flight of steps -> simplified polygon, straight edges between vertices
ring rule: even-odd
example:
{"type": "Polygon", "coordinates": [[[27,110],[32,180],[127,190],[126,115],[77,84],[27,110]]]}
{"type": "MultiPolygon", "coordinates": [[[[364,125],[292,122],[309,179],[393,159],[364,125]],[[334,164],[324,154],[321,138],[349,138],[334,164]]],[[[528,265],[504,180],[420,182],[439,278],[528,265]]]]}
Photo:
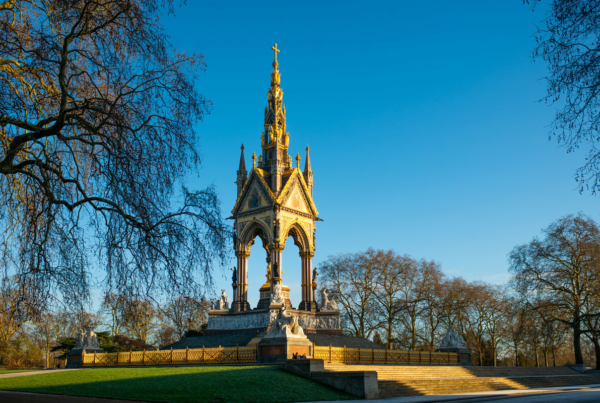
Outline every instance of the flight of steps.
{"type": "Polygon", "coordinates": [[[423,366],[363,365],[325,364],[325,370],[332,371],[377,371],[380,398],[401,396],[434,395],[504,390],[525,389],[596,384],[600,384],[600,375],[584,375],[565,367],[471,367],[449,366],[423,366]]]}

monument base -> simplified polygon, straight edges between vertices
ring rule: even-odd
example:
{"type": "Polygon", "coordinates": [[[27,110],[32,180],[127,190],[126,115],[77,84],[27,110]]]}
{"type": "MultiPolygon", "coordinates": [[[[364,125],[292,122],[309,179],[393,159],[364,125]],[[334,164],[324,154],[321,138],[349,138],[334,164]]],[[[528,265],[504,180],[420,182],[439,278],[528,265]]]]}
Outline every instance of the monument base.
{"type": "Polygon", "coordinates": [[[264,337],[257,345],[258,358],[257,362],[262,363],[284,363],[288,360],[293,359],[293,354],[304,355],[308,358],[313,358],[313,343],[308,339],[304,337],[284,337],[264,337]]]}
{"type": "Polygon", "coordinates": [[[302,301],[304,302],[301,302],[298,308],[298,310],[304,311],[308,311],[315,312],[318,310],[318,304],[315,302],[314,301],[306,302],[302,301]]]}
{"type": "Polygon", "coordinates": [[[244,302],[234,301],[232,304],[231,308],[231,312],[238,312],[251,311],[252,309],[249,303],[245,301],[244,302]]]}
{"type": "Polygon", "coordinates": [[[101,348],[75,348],[70,351],[67,355],[67,363],[66,368],[81,368],[83,364],[83,352],[85,349],[85,354],[103,353],[107,352],[101,348]]]}
{"type": "Polygon", "coordinates": [[[436,350],[436,352],[450,352],[458,354],[459,361],[459,365],[464,366],[472,366],[471,356],[471,352],[469,349],[460,347],[441,347],[436,350]]]}

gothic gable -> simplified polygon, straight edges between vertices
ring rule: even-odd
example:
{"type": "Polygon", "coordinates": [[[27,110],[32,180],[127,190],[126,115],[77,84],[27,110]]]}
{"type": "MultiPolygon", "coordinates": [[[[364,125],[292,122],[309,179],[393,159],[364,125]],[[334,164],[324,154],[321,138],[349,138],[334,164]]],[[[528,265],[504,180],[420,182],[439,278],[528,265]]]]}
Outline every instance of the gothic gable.
{"type": "Polygon", "coordinates": [[[283,205],[283,206],[306,213],[311,212],[307,206],[300,189],[297,185],[291,188],[288,196],[283,205]]]}
{"type": "Polygon", "coordinates": [[[294,174],[290,177],[283,190],[278,201],[284,207],[298,211],[307,214],[316,215],[318,214],[303,178],[299,170],[295,170],[294,174]]]}
{"type": "Polygon", "coordinates": [[[243,188],[232,212],[234,215],[266,207],[273,205],[273,195],[266,183],[260,174],[253,170],[250,174],[243,188]]]}

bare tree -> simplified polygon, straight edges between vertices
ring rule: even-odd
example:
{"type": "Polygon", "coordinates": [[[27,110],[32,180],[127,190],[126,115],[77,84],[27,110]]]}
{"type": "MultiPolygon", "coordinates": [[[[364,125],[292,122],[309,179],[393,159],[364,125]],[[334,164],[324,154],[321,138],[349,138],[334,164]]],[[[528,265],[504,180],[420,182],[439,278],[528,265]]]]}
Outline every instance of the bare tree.
{"type": "Polygon", "coordinates": [[[526,326],[526,319],[527,311],[517,298],[510,298],[508,305],[512,307],[507,318],[506,326],[507,338],[515,359],[515,366],[519,366],[519,353],[523,344],[523,336],[526,326]]]}
{"type": "Polygon", "coordinates": [[[408,256],[400,256],[391,250],[386,251],[380,250],[376,250],[374,259],[377,261],[377,271],[375,291],[373,295],[375,301],[374,308],[375,314],[379,321],[378,327],[383,328],[387,333],[387,347],[391,348],[394,338],[394,328],[400,314],[402,307],[398,301],[399,294],[402,288],[402,283],[397,279],[401,278],[403,272],[409,267],[413,265],[414,261],[408,256]]]}
{"type": "Polygon", "coordinates": [[[168,323],[173,329],[176,336],[180,339],[184,337],[184,333],[188,330],[200,330],[203,324],[207,323],[210,304],[206,299],[198,299],[188,296],[176,297],[168,301],[165,307],[162,311],[164,317],[168,323]]]}
{"type": "Polygon", "coordinates": [[[8,346],[11,339],[25,324],[30,322],[40,316],[40,308],[31,302],[36,300],[33,294],[34,290],[17,277],[5,277],[0,284],[0,352],[5,350],[8,346]]]}
{"type": "Polygon", "coordinates": [[[185,176],[200,167],[195,127],[212,105],[193,88],[198,73],[204,70],[203,56],[178,53],[164,32],[159,19],[165,8],[172,9],[171,0],[0,0],[0,257],[5,268],[9,268],[38,288],[36,295],[42,302],[60,294],[60,301],[81,303],[88,295],[90,276],[90,254],[97,255],[106,275],[103,286],[134,295],[175,288],[191,294],[212,284],[211,267],[213,260],[225,260],[229,257],[230,228],[223,220],[215,190],[211,187],[201,191],[189,191],[184,184],[185,176]]]}
{"type": "Polygon", "coordinates": [[[573,346],[576,364],[583,364],[581,349],[581,335],[591,331],[584,328],[585,322],[600,316],[600,311],[587,311],[586,301],[594,297],[593,290],[599,279],[600,233],[594,221],[583,214],[575,216],[569,215],[557,221],[544,230],[545,237],[541,240],[534,238],[530,243],[515,247],[510,255],[511,270],[514,274],[513,282],[515,287],[531,308],[543,315],[548,314],[543,320],[561,321],[573,331],[573,346]]]}
{"type": "Polygon", "coordinates": [[[111,330],[111,335],[114,336],[122,334],[125,330],[126,324],[126,319],[125,317],[128,300],[126,296],[122,294],[112,293],[107,293],[104,298],[101,308],[101,314],[108,320],[107,324],[111,330]]]}
{"type": "MultiPolygon", "coordinates": [[[[589,149],[585,164],[578,169],[576,178],[580,184],[581,190],[588,189],[594,192],[600,188],[600,151],[597,146],[600,136],[599,132],[600,116],[600,99],[598,95],[600,88],[600,48],[598,44],[600,37],[600,0],[556,0],[549,3],[549,8],[536,35],[537,45],[533,53],[535,58],[540,58],[548,63],[549,75],[546,79],[547,83],[547,94],[542,101],[550,103],[558,103],[559,107],[556,112],[549,138],[556,136],[558,142],[566,147],[568,152],[572,152],[582,145],[589,149]]],[[[531,0],[534,5],[540,0],[531,0]]]]}
{"type": "Polygon", "coordinates": [[[499,345],[503,342],[505,331],[506,321],[509,310],[506,291],[497,286],[488,286],[487,298],[484,302],[483,318],[487,335],[491,344],[493,357],[493,365],[497,367],[497,362],[499,345]]]}
{"type": "Polygon", "coordinates": [[[426,303],[432,282],[439,276],[439,266],[436,262],[423,260],[417,261],[413,260],[412,264],[407,265],[397,280],[401,285],[401,289],[399,293],[398,300],[401,310],[398,321],[405,335],[401,342],[407,348],[411,350],[416,350],[418,342],[422,339],[420,332],[424,326],[421,320],[429,308],[426,303]]]}
{"type": "Polygon", "coordinates": [[[148,300],[136,299],[129,299],[127,303],[124,316],[125,320],[125,324],[128,333],[134,338],[145,343],[147,343],[150,337],[156,332],[159,327],[159,322],[160,318],[159,313],[152,302],[148,300]]]}
{"type": "Polygon", "coordinates": [[[60,326],[55,315],[51,313],[47,312],[39,316],[39,317],[35,322],[35,329],[34,333],[39,345],[43,348],[45,357],[45,367],[50,369],[50,358],[51,348],[55,344],[60,331],[60,326]]]}
{"type": "Polygon", "coordinates": [[[368,338],[378,325],[374,309],[375,298],[374,294],[377,284],[378,270],[377,251],[370,248],[365,252],[333,256],[329,257],[320,267],[324,284],[342,308],[342,323],[348,333],[355,336],[368,338]]]}

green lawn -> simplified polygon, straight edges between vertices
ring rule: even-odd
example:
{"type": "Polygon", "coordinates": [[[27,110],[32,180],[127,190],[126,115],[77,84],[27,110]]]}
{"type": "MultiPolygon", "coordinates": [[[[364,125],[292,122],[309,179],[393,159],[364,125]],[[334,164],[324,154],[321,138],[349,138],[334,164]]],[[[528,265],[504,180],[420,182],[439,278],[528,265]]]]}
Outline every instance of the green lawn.
{"type": "Polygon", "coordinates": [[[49,374],[0,379],[0,389],[32,392],[152,401],[171,402],[278,402],[355,399],[356,397],[283,371],[279,366],[256,366],[165,367],[131,368],[94,368],[49,374]]]}

